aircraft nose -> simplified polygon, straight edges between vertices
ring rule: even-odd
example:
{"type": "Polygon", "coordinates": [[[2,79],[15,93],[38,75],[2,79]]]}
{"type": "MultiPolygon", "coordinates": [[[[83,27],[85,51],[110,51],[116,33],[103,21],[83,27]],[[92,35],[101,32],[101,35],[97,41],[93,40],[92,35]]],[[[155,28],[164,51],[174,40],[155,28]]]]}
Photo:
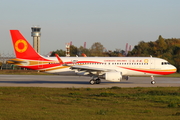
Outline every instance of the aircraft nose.
{"type": "Polygon", "coordinates": [[[174,73],[178,70],[177,69],[176,67],[172,65],[173,66],[171,66],[174,73]]]}

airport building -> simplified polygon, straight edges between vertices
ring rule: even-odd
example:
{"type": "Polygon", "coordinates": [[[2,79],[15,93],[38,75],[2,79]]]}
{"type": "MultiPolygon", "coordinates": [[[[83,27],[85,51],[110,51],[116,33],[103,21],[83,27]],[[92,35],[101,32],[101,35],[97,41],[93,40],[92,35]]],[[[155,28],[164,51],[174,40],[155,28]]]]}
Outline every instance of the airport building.
{"type": "Polygon", "coordinates": [[[41,29],[40,27],[35,26],[30,28],[32,29],[31,35],[33,38],[33,46],[36,52],[37,51],[39,54],[40,52],[40,41],[41,31],[40,33],[41,29]]]}

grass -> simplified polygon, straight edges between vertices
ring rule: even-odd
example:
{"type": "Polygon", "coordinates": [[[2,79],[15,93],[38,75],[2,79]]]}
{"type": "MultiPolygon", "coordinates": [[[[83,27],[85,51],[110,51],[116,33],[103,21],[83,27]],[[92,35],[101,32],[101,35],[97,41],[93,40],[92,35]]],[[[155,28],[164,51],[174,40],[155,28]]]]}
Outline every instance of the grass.
{"type": "Polygon", "coordinates": [[[52,88],[41,88],[19,87],[0,87],[0,119],[3,120],[15,119],[22,120],[26,119],[41,120],[60,120],[58,119],[67,120],[77,120],[81,119],[94,120],[98,120],[121,119],[125,120],[134,119],[140,119],[153,120],[151,119],[162,120],[166,119],[173,120],[178,120],[180,117],[180,88],[176,87],[172,87],[142,88],[138,87],[134,88],[120,88],[115,86],[111,88],[52,88]]]}

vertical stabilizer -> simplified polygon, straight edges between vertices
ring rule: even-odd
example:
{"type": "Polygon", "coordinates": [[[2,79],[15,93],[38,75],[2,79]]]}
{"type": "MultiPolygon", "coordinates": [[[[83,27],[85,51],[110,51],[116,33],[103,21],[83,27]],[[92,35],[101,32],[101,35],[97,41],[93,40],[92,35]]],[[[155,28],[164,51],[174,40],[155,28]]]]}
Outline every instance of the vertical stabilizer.
{"type": "Polygon", "coordinates": [[[45,59],[40,55],[39,55],[29,43],[23,36],[19,31],[20,30],[10,30],[10,32],[12,39],[13,44],[16,57],[17,58],[26,59],[37,60],[42,59],[40,60],[45,59]]]}

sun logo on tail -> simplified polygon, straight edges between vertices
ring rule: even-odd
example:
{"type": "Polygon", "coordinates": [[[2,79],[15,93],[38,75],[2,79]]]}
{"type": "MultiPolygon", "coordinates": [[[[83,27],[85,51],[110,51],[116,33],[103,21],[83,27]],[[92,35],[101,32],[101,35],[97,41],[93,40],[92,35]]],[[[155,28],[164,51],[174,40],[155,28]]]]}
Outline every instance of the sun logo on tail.
{"type": "Polygon", "coordinates": [[[22,53],[26,51],[28,47],[28,45],[26,41],[21,39],[19,40],[17,40],[15,44],[15,50],[20,53],[22,53]]]}

